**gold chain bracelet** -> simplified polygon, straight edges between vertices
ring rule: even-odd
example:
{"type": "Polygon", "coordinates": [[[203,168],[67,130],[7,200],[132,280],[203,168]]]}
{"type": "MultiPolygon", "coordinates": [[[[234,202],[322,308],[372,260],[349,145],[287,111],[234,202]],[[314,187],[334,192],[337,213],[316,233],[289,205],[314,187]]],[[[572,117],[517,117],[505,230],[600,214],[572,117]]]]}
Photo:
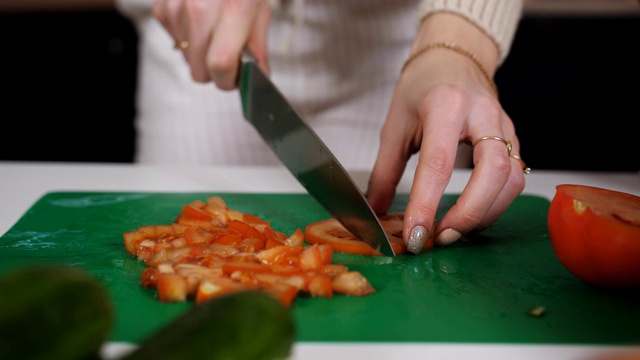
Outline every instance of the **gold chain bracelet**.
{"type": "Polygon", "coordinates": [[[437,42],[428,45],[424,47],[417,51],[408,58],[405,62],[401,69],[401,73],[417,58],[423,54],[431,50],[436,49],[446,49],[451,50],[466,57],[472,61],[479,68],[481,72],[488,82],[497,97],[498,95],[498,91],[497,86],[491,76],[489,72],[482,64],[478,58],[475,54],[457,45],[452,43],[442,42],[437,42]]]}

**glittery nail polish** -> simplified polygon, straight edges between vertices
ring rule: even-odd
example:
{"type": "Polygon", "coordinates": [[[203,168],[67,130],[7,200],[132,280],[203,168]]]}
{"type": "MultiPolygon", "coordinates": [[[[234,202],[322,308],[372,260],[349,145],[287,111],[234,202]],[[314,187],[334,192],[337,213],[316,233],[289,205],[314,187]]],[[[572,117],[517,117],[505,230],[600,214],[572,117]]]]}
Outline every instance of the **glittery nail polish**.
{"type": "Polygon", "coordinates": [[[426,241],[428,236],[428,232],[426,228],[421,225],[416,225],[411,231],[407,247],[408,251],[414,254],[418,254],[421,252],[424,245],[426,241]]]}

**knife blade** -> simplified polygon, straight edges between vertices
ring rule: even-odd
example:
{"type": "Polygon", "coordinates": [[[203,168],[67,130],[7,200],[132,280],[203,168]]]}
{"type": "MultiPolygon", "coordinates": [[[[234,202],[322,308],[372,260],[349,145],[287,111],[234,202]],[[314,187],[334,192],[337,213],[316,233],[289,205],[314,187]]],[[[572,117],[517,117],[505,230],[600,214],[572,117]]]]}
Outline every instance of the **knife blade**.
{"type": "Polygon", "coordinates": [[[307,190],[310,195],[319,203],[350,232],[367,243],[380,253],[389,256],[396,256],[378,218],[362,193],[341,164],[311,127],[296,112],[277,88],[259,67],[256,58],[249,49],[245,48],[242,54],[238,84],[240,92],[244,116],[254,127],[286,167],[307,190]]]}

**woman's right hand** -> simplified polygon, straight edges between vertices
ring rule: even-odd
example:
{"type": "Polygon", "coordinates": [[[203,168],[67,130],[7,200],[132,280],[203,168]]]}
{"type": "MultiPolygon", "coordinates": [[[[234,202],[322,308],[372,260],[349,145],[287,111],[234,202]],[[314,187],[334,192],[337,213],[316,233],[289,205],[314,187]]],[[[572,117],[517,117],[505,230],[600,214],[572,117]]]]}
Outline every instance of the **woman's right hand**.
{"type": "Polygon", "coordinates": [[[268,0],[156,0],[152,9],[154,17],[158,19],[174,40],[177,48],[181,49],[190,67],[192,77],[195,81],[203,83],[211,81],[220,89],[229,90],[236,88],[241,52],[246,45],[253,51],[261,67],[268,73],[267,48],[268,29],[271,17],[271,11],[268,0]]]}

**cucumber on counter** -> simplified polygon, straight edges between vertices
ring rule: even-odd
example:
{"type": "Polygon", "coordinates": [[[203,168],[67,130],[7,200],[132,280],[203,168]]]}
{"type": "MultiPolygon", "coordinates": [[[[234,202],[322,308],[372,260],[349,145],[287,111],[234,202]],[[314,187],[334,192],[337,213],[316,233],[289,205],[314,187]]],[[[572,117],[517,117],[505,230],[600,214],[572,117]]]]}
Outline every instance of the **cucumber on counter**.
{"type": "Polygon", "coordinates": [[[113,311],[111,301],[105,288],[85,270],[76,267],[48,265],[11,270],[0,275],[0,359],[30,359],[69,360],[98,358],[100,348],[108,337],[113,321],[113,311]]]}
{"type": "Polygon", "coordinates": [[[208,359],[251,360],[285,359],[289,357],[295,337],[294,323],[290,311],[269,295],[256,291],[245,291],[227,295],[194,305],[182,315],[155,333],[133,352],[120,360],[141,360],[174,359],[187,360],[191,359],[204,360],[208,359]]]}

